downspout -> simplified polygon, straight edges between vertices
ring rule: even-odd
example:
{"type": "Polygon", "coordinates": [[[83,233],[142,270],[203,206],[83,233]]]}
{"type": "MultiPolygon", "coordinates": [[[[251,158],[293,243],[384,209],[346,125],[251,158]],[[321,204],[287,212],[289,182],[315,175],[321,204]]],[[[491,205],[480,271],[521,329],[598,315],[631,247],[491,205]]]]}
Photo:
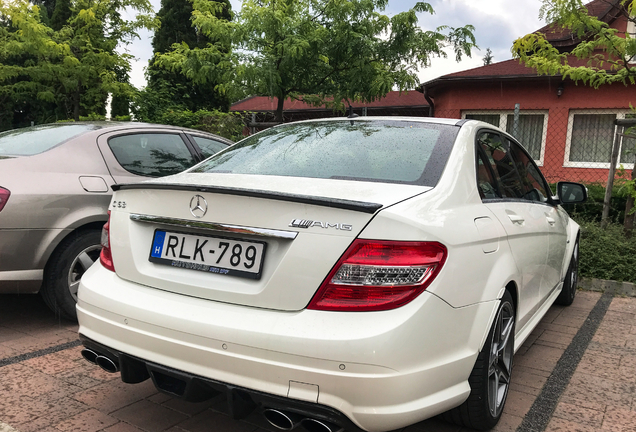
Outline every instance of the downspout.
{"type": "Polygon", "coordinates": [[[429,117],[435,117],[435,108],[434,103],[430,96],[428,94],[424,85],[421,85],[418,90],[423,94],[426,100],[429,105],[429,117]]]}

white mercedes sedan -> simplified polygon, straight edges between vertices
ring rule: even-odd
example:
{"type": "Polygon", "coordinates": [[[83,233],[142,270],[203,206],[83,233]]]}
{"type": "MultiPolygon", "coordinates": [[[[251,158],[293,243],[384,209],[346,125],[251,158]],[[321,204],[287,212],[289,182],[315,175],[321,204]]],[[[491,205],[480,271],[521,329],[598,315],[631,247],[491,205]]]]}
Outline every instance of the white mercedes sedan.
{"type": "Polygon", "coordinates": [[[311,432],[346,430],[388,431],[409,425],[441,413],[450,421],[483,431],[494,426],[501,416],[510,384],[513,356],[553,303],[569,306],[576,295],[579,227],[560,206],[585,200],[588,192],[581,184],[562,182],[555,196],[533,160],[512,136],[484,122],[457,119],[358,117],[283,124],[247,138],[182,173],[138,184],[116,185],[102,239],[101,260],[82,277],[77,308],[84,358],[132,384],[151,378],[158,390],[192,401],[203,401],[224,392],[231,416],[239,419],[258,409],[276,427],[286,431],[300,426],[311,432]]]}

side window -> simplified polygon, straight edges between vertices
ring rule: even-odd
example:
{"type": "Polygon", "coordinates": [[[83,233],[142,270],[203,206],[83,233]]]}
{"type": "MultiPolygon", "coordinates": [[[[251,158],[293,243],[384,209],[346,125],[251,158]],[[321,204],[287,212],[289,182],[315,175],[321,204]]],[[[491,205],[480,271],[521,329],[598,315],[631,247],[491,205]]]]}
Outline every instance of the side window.
{"type": "Polygon", "coordinates": [[[211,139],[199,136],[191,135],[191,137],[196,143],[200,147],[201,151],[205,158],[209,157],[228,147],[225,143],[211,139]]]}
{"type": "Polygon", "coordinates": [[[524,198],[532,201],[545,202],[548,200],[548,192],[546,189],[546,184],[543,177],[533,161],[527,155],[516,143],[507,140],[518,171],[521,177],[524,191],[524,198]]]}
{"type": "Polygon", "coordinates": [[[523,198],[525,194],[521,179],[511,156],[508,141],[504,142],[498,133],[490,132],[481,132],[478,137],[478,144],[484,152],[493,169],[495,176],[499,182],[501,198],[523,198]]]}
{"type": "Polygon", "coordinates": [[[494,199],[499,198],[496,186],[496,181],[493,177],[489,161],[484,160],[483,154],[479,151],[477,167],[478,171],[477,176],[479,194],[482,199],[494,199]]]}
{"type": "Polygon", "coordinates": [[[131,173],[143,176],[157,177],[175,174],[188,168],[197,162],[180,136],[176,134],[145,133],[114,136],[108,140],[108,144],[115,157],[122,167],[131,173]]]}

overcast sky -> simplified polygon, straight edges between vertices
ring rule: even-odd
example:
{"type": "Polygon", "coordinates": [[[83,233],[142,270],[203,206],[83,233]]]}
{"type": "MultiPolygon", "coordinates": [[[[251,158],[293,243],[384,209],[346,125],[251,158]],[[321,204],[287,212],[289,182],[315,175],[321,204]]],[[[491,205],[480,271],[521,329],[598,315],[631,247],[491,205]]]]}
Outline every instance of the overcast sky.
{"type": "MultiPolygon", "coordinates": [[[[431,67],[419,71],[420,81],[424,82],[446,74],[481,66],[483,57],[487,48],[492,50],[495,62],[511,59],[510,49],[515,39],[538,29],[545,25],[538,18],[541,0],[429,0],[435,11],[435,15],[419,14],[419,25],[426,30],[432,30],[441,25],[447,25],[455,27],[471,24],[475,27],[475,33],[480,50],[475,50],[472,57],[456,63],[451,52],[448,59],[434,59],[431,67]]],[[[136,40],[128,46],[128,51],[138,59],[132,63],[131,81],[138,89],[145,86],[144,70],[152,53],[151,41],[152,33],[144,32],[141,40],[136,40]]],[[[383,12],[390,16],[409,9],[415,4],[416,0],[389,0],[389,7],[383,12]]],[[[240,10],[241,0],[230,0],[234,11],[240,10]]],[[[160,7],[161,0],[151,0],[156,12],[160,7]]]]}

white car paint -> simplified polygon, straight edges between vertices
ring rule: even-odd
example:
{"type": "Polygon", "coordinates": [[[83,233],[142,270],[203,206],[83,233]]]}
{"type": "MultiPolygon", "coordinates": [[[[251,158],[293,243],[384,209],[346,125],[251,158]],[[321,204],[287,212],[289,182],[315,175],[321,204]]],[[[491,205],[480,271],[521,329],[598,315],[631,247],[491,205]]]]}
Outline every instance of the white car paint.
{"type": "MultiPolygon", "coordinates": [[[[111,208],[111,247],[116,274],[97,263],[82,278],[77,311],[82,335],[107,347],[167,367],[281,397],[307,401],[337,409],[359,427],[370,432],[390,430],[407,426],[460,405],[470,394],[468,379],[478,354],[483,346],[507,286],[518,300],[515,350],[522,344],[560,292],[579,227],[557,205],[518,201],[482,202],[476,183],[475,136],[487,124],[471,121],[462,124],[442,176],[435,187],[356,181],[251,175],[184,173],[150,182],[156,186],[191,185],[272,192],[377,203],[382,207],[374,214],[313,204],[216,192],[212,189],[198,192],[210,205],[203,221],[297,233],[295,239],[259,238],[268,242],[265,268],[261,280],[249,280],[156,265],[147,260],[156,224],[131,221],[132,213],[194,221],[188,206],[194,191],[141,188],[115,191],[111,208]],[[392,310],[369,312],[332,312],[306,309],[307,304],[341,255],[355,238],[379,240],[430,241],[442,243],[448,250],[447,262],[427,289],[408,304],[392,310]],[[308,229],[289,227],[294,218],[352,225],[351,231],[313,226],[308,229]]],[[[455,124],[457,120],[407,119],[413,121],[455,124]]]]}

